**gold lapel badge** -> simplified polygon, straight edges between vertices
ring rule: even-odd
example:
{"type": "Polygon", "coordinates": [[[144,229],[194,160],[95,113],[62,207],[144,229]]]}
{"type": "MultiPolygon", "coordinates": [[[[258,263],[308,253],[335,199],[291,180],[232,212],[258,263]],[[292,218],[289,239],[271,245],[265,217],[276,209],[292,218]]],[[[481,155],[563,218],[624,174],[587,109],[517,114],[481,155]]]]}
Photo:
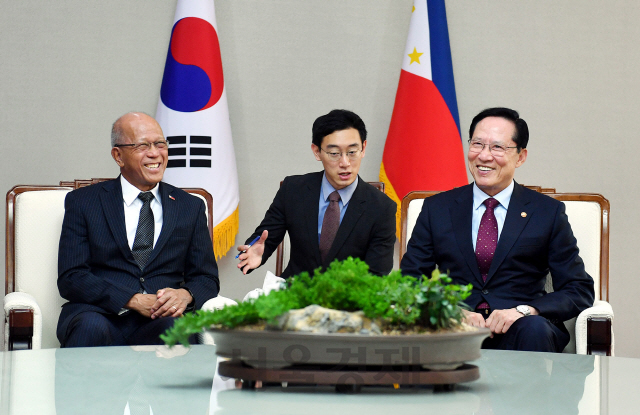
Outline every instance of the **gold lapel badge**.
{"type": "Polygon", "coordinates": [[[526,218],[527,214],[526,212],[521,212],[521,217],[526,218]]]}

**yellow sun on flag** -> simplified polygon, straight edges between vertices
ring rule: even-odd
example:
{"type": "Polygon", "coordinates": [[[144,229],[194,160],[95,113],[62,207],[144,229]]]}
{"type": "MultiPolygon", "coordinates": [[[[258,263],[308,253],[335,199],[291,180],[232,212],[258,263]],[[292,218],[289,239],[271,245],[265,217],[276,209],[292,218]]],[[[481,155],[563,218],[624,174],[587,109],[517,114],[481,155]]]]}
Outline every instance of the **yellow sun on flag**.
{"type": "Polygon", "coordinates": [[[424,53],[418,53],[415,47],[412,53],[408,54],[411,60],[410,63],[411,65],[413,62],[417,62],[419,65],[420,63],[420,59],[419,61],[420,56],[424,53]]]}

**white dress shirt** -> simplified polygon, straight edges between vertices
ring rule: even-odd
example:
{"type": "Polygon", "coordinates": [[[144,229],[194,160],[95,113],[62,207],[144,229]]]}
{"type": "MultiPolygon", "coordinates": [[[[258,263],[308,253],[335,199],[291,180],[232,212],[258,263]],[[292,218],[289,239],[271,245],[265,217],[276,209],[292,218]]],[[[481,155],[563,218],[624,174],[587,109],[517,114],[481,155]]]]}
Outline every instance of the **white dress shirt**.
{"type": "MultiPolygon", "coordinates": [[[[121,174],[121,183],[123,198],[125,222],[127,238],[130,249],[132,249],[138,224],[140,212],[143,202],[137,196],[142,192],[130,183],[121,174]]],[[[150,205],[154,216],[154,248],[161,231],[163,222],[163,212],[159,194],[159,184],[149,191],[155,196],[150,205]]]]}
{"type": "MultiPolygon", "coordinates": [[[[478,187],[474,182],[473,189],[473,201],[472,224],[472,239],[474,250],[475,251],[479,227],[483,215],[486,210],[486,206],[482,202],[491,197],[478,188],[478,187]]],[[[492,197],[499,202],[499,205],[494,208],[494,212],[498,226],[498,241],[505,221],[510,199],[512,195],[514,187],[514,183],[513,180],[509,186],[494,196],[492,197]]]]}

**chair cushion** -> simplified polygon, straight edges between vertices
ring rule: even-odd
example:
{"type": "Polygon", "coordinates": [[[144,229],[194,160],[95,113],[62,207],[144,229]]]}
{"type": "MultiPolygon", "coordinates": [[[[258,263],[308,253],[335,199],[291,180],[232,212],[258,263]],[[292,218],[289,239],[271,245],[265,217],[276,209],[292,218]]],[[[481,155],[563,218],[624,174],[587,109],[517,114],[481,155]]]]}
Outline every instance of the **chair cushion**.
{"type": "Polygon", "coordinates": [[[600,300],[600,259],[601,237],[601,209],[599,204],[595,202],[583,201],[565,201],[566,211],[573,233],[577,240],[577,244],[580,251],[580,256],[584,262],[586,271],[594,279],[595,298],[600,300]]]}
{"type": "Polygon", "coordinates": [[[57,286],[57,274],[58,246],[64,214],[64,198],[70,189],[56,189],[25,192],[17,195],[15,203],[15,291],[30,293],[36,300],[42,312],[42,348],[51,348],[60,347],[56,335],[57,323],[61,308],[65,301],[60,297],[57,286]]]}

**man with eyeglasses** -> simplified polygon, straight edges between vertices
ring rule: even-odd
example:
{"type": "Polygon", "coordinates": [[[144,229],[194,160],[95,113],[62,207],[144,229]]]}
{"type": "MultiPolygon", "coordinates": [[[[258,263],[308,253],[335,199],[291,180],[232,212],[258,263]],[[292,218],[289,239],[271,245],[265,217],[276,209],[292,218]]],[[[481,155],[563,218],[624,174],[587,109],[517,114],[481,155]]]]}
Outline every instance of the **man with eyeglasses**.
{"type": "Polygon", "coordinates": [[[204,203],[200,199],[161,181],[168,161],[168,144],[158,123],[151,117],[142,113],[126,113],[113,124],[111,139],[111,155],[120,168],[121,177],[75,190],[65,197],[65,213],[59,247],[58,270],[58,286],[61,296],[69,301],[62,308],[58,324],[57,335],[62,347],[162,344],[159,335],[173,325],[173,320],[185,312],[200,308],[209,299],[217,296],[219,289],[218,270],[206,222],[204,203]]]}
{"type": "Polygon", "coordinates": [[[391,199],[358,176],[361,160],[365,156],[367,131],[361,118],[353,112],[345,110],[334,110],[314,120],[312,131],[312,141],[311,148],[315,158],[322,163],[324,171],[285,178],[262,222],[245,244],[238,247],[240,252],[238,268],[245,274],[265,263],[288,232],[291,243],[290,261],[280,277],[287,278],[307,270],[311,275],[317,267],[327,267],[334,259],[343,260],[349,257],[359,258],[368,264],[371,274],[386,275],[392,270],[395,238],[395,221],[396,205],[391,199]],[[248,246],[256,237],[260,237],[253,245],[248,246]]]}
{"type": "Polygon", "coordinates": [[[569,335],[563,323],[594,304],[594,280],[586,273],[565,210],[564,204],[552,198],[521,186],[514,181],[515,170],[527,160],[529,132],[527,124],[516,111],[505,108],[490,108],[479,113],[472,121],[469,131],[468,167],[474,179],[474,183],[429,197],[425,200],[400,266],[404,274],[417,276],[429,275],[435,267],[449,272],[454,282],[473,285],[471,296],[465,301],[472,311],[465,311],[466,322],[474,326],[490,328],[492,336],[483,342],[483,348],[556,352],[561,352],[569,341],[569,335]],[[554,292],[546,293],[545,282],[551,272],[554,292]]]}

